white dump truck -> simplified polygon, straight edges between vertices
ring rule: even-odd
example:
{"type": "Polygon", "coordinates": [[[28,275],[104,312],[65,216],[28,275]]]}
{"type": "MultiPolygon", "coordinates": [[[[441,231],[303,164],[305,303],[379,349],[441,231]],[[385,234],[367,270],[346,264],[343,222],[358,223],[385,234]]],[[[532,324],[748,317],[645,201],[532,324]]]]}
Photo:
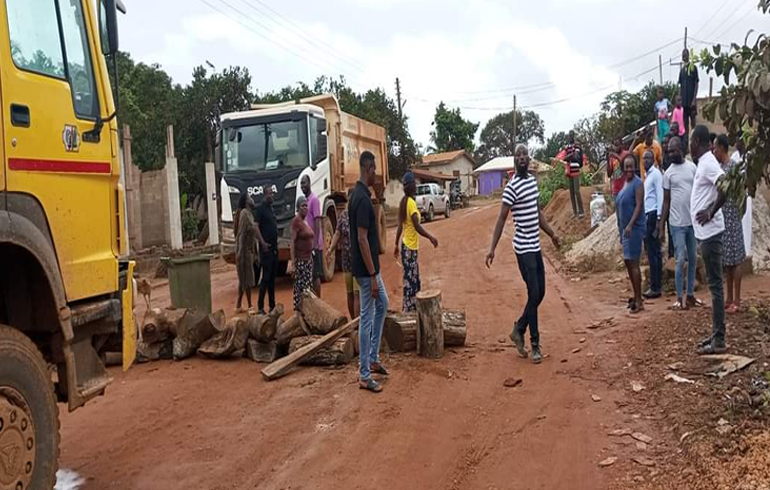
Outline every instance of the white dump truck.
{"type": "Polygon", "coordinates": [[[337,99],[332,95],[321,95],[292,102],[252,106],[252,110],[221,115],[221,130],[218,136],[217,164],[221,177],[220,184],[223,255],[233,260],[235,239],[233,232],[234,213],[241,195],[247,192],[258,205],[267,185],[274,190],[274,208],[279,230],[279,271],[284,271],[290,256],[290,223],[295,214],[297,193],[301,192],[299,184],[304,175],[310,176],[312,192],[319,198],[323,215],[324,257],[324,281],[331,281],[335,271],[336,257],[328,252],[337,223],[337,217],[346,204],[347,191],[354,186],[359,176],[359,156],[366,150],[374,153],[377,167],[377,178],[372,194],[378,219],[381,250],[385,250],[385,217],[382,211],[383,196],[388,177],[388,170],[386,133],[382,127],[341,111],[337,99]]]}

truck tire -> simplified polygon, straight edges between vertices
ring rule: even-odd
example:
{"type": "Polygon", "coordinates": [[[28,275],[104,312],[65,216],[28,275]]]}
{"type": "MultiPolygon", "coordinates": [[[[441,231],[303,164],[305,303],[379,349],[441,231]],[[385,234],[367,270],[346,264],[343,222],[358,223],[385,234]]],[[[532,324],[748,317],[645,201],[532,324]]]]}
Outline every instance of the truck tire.
{"type": "Polygon", "coordinates": [[[55,485],[60,443],[58,410],[51,377],[41,353],[28,337],[19,331],[4,325],[0,325],[0,449],[0,458],[8,458],[0,462],[0,489],[51,489],[55,485]]]}
{"type": "Polygon", "coordinates": [[[384,254],[387,246],[387,226],[385,213],[384,208],[380,205],[377,221],[378,219],[378,230],[379,252],[380,256],[384,254]]]}
{"type": "Polygon", "coordinates": [[[328,216],[324,216],[322,221],[323,245],[323,249],[324,253],[322,282],[331,282],[333,279],[335,270],[336,254],[330,252],[332,239],[335,231],[330,218],[328,216]]]}

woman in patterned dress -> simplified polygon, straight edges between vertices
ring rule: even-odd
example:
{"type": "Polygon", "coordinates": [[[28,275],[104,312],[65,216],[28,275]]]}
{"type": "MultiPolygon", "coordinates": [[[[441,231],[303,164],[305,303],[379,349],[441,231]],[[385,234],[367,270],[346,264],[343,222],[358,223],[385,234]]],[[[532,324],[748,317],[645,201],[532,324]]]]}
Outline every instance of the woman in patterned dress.
{"type": "Polygon", "coordinates": [[[252,212],[254,204],[251,198],[244,193],[239,200],[239,210],[236,216],[236,268],[238,279],[238,296],[236,304],[236,313],[242,312],[242,300],[245,293],[249,310],[252,310],[251,291],[255,284],[255,274],[254,267],[257,238],[256,237],[256,227],[252,212]]]}
{"type": "Polygon", "coordinates": [[[415,298],[421,287],[418,259],[419,241],[419,234],[431,241],[434,247],[438,246],[438,240],[420,225],[420,213],[417,207],[415,199],[417,189],[414,174],[407,172],[403,177],[404,195],[400,203],[398,226],[395,242],[394,258],[398,260],[400,250],[403,269],[403,299],[402,308],[404,312],[416,311],[416,303],[415,298]],[[403,239],[400,238],[403,231],[403,239]]]}
{"type": "Polygon", "coordinates": [[[291,223],[291,266],[288,272],[294,275],[294,293],[293,298],[294,310],[298,312],[302,299],[303,293],[312,288],[313,278],[313,260],[312,256],[315,233],[305,221],[308,211],[308,205],[307,198],[301,194],[296,200],[297,212],[291,223]]]}
{"type": "MultiPolygon", "coordinates": [[[[725,312],[730,313],[737,313],[740,307],[741,299],[742,265],[746,258],[746,254],[742,222],[742,216],[737,206],[728,199],[722,207],[725,225],[724,240],[724,263],[726,286],[726,293],[725,312]]],[[[720,163],[725,173],[729,173],[736,165],[728,153],[729,141],[726,135],[722,134],[716,138],[714,149],[714,155],[720,163]]]]}
{"type": "MultiPolygon", "coordinates": [[[[346,207],[340,214],[338,219],[336,231],[332,239],[330,250],[333,255],[338,248],[340,253],[341,269],[345,277],[348,309],[351,319],[359,316],[360,308],[359,288],[357,282],[353,276],[352,271],[350,244],[350,228],[348,208],[346,207]]],[[[348,201],[352,192],[352,188],[348,190],[348,201]]]]}

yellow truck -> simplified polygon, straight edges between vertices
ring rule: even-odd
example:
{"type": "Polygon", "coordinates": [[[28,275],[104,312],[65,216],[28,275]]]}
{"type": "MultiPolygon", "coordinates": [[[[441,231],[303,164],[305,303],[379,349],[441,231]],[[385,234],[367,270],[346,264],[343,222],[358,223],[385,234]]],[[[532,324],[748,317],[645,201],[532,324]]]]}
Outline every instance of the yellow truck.
{"type": "Polygon", "coordinates": [[[124,11],[119,0],[0,0],[0,103],[1,108],[0,181],[0,490],[52,489],[54,485],[59,453],[59,425],[57,401],[67,403],[70,411],[103,393],[111,378],[102,361],[102,352],[122,350],[125,369],[134,361],[136,336],[133,312],[133,263],[127,260],[124,195],[120,180],[118,128],[107,62],[118,50],[117,9],[124,11]]]}
{"type": "Polygon", "coordinates": [[[312,192],[319,198],[323,217],[324,259],[323,281],[332,281],[337,261],[335,255],[329,252],[339,213],[346,203],[347,190],[354,186],[359,177],[359,157],[362,152],[369,151],[374,154],[377,167],[373,197],[379,225],[381,251],[385,250],[385,217],[381,205],[384,201],[384,190],[388,180],[388,155],[385,128],[342,111],[336,98],[329,93],[294,101],[276,104],[254,105],[251,110],[220,115],[221,131],[217,138],[217,164],[222,177],[220,184],[222,203],[223,255],[234,261],[234,243],[233,228],[234,214],[241,196],[246,193],[258,204],[266,186],[272,187],[275,198],[273,205],[279,230],[279,269],[283,271],[290,257],[290,223],[295,214],[300,181],[306,174],[310,179],[312,192]]]}

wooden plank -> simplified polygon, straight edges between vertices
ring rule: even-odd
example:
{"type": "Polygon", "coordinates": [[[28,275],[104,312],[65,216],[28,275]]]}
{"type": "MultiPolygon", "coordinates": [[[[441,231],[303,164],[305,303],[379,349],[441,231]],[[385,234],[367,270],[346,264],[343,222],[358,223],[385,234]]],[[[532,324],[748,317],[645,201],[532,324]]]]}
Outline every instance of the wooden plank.
{"type": "Polygon", "coordinates": [[[348,334],[357,328],[359,320],[358,318],[325,335],[314,343],[307,345],[296,351],[270,364],[262,370],[262,375],[265,380],[270,381],[281,377],[285,375],[296,365],[308,357],[321,349],[333,344],[336,340],[348,334]]]}

